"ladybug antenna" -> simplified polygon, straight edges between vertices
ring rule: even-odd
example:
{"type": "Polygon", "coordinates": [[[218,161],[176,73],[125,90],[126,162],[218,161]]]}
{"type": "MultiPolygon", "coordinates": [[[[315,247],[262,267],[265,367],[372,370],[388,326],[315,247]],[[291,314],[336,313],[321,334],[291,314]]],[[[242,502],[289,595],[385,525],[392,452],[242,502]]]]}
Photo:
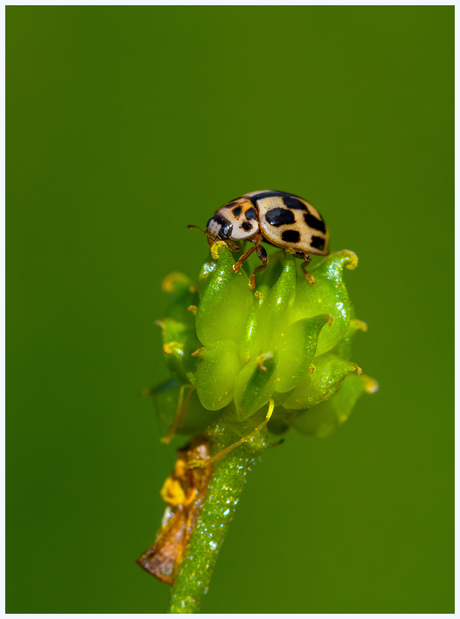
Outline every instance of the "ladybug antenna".
{"type": "Polygon", "coordinates": [[[207,231],[202,230],[199,226],[195,225],[187,225],[187,228],[190,229],[194,228],[199,229],[202,233],[203,235],[208,233],[207,232],[207,231]]]}

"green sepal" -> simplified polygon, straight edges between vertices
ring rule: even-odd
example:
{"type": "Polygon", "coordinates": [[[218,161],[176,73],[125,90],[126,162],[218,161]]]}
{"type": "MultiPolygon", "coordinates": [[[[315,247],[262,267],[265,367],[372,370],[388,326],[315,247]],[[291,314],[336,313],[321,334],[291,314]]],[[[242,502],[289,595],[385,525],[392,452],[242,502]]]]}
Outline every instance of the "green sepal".
{"type": "Polygon", "coordinates": [[[233,398],[233,390],[236,379],[241,370],[242,365],[237,344],[230,340],[221,340],[210,346],[205,347],[197,351],[199,361],[195,376],[195,384],[200,402],[205,409],[214,411],[222,409],[230,403],[233,398]]]}
{"type": "Polygon", "coordinates": [[[365,375],[351,374],[343,379],[337,392],[329,399],[320,403],[313,408],[306,411],[295,418],[287,421],[288,424],[300,433],[304,435],[317,438],[321,438],[327,436],[348,419],[356,402],[363,393],[374,393],[378,388],[377,382],[365,375]]]}
{"type": "Polygon", "coordinates": [[[236,381],[234,392],[234,398],[237,416],[240,421],[246,419],[255,413],[263,406],[267,403],[271,396],[276,375],[275,372],[277,365],[276,357],[273,353],[269,352],[258,357],[246,365],[241,371],[236,381]]]}
{"type": "Polygon", "coordinates": [[[353,252],[346,250],[331,254],[316,267],[310,271],[315,281],[314,285],[304,279],[298,283],[295,303],[292,312],[292,320],[328,313],[334,318],[333,323],[322,330],[318,341],[317,354],[322,354],[334,348],[346,334],[351,317],[351,303],[343,279],[343,270],[345,266],[350,269],[354,269],[357,264],[357,257],[353,252]]]}
{"type": "Polygon", "coordinates": [[[262,300],[262,294],[259,292],[255,292],[253,298],[252,304],[239,346],[242,364],[246,364],[255,353],[256,355],[260,347],[260,329],[258,329],[259,314],[262,300]]]}
{"type": "MultiPolygon", "coordinates": [[[[160,420],[164,425],[167,431],[171,428],[176,418],[177,411],[181,387],[177,382],[172,379],[154,388],[151,393],[156,411],[160,420]]],[[[209,411],[205,410],[201,404],[195,390],[191,395],[186,410],[182,425],[176,431],[177,434],[194,434],[202,431],[210,424],[210,416],[209,411]]],[[[184,388],[182,403],[185,404],[185,400],[188,394],[188,389],[184,388]]],[[[216,420],[213,415],[212,420],[216,420]]]]}
{"type": "Polygon", "coordinates": [[[203,264],[199,274],[198,285],[198,289],[199,297],[201,298],[209,282],[210,278],[216,267],[216,260],[213,259],[211,255],[209,255],[203,264]]]}
{"type": "Polygon", "coordinates": [[[193,381],[193,374],[196,370],[197,360],[191,355],[200,345],[196,335],[194,327],[170,318],[165,318],[156,322],[162,329],[163,352],[167,366],[174,379],[181,383],[185,383],[193,381]]]}
{"type": "Polygon", "coordinates": [[[333,350],[334,353],[343,358],[348,360],[351,358],[352,350],[352,343],[357,332],[360,331],[367,332],[367,324],[360,320],[352,319],[349,324],[348,330],[346,334],[333,350]]]}
{"type": "Polygon", "coordinates": [[[328,314],[324,314],[310,318],[304,318],[290,325],[281,336],[277,346],[278,356],[278,366],[275,387],[277,392],[284,393],[295,389],[300,382],[306,375],[315,356],[317,346],[318,338],[323,327],[328,323],[331,318],[328,314]]]}
{"type": "Polygon", "coordinates": [[[166,312],[166,316],[177,321],[186,323],[191,326],[195,324],[195,316],[188,309],[190,306],[197,305],[199,299],[197,287],[193,285],[192,281],[185,275],[179,272],[173,272],[164,279],[162,285],[162,290],[168,294],[171,302],[169,307],[166,312]]]}
{"type": "Polygon", "coordinates": [[[257,276],[257,290],[253,296],[249,288],[248,274],[252,271],[248,261],[234,274],[235,259],[226,243],[216,242],[200,271],[198,286],[194,286],[188,277],[180,273],[173,273],[163,281],[163,290],[169,293],[171,302],[166,318],[158,322],[163,329],[163,348],[167,364],[173,378],[176,400],[173,407],[174,394],[168,394],[169,414],[176,415],[180,384],[193,386],[197,391],[190,393],[191,411],[195,406],[209,422],[208,411],[228,411],[241,423],[259,423],[267,412],[264,408],[271,397],[275,403],[275,410],[269,428],[280,433],[297,417],[304,418],[306,411],[321,411],[325,403],[331,401],[347,376],[360,369],[350,361],[352,340],[358,330],[366,330],[366,324],[357,320],[343,280],[343,267],[353,269],[357,263],[356,255],[346,250],[332,254],[309,270],[315,280],[313,285],[302,276],[297,281],[294,255],[281,250],[271,255],[266,269],[257,276]]]}
{"type": "Polygon", "coordinates": [[[198,307],[196,318],[196,331],[199,339],[204,346],[210,345],[220,340],[228,340],[239,341],[244,329],[252,302],[252,297],[246,273],[240,269],[236,274],[232,271],[234,263],[231,252],[225,243],[219,241],[211,249],[212,255],[216,257],[217,263],[209,278],[209,282],[204,291],[198,307]]]}
{"type": "Polygon", "coordinates": [[[268,294],[263,300],[259,316],[259,327],[262,338],[262,348],[266,349],[275,344],[281,335],[287,328],[289,324],[290,314],[296,295],[296,265],[292,254],[286,253],[284,265],[280,275],[268,294]]]}
{"type": "Polygon", "coordinates": [[[353,372],[360,371],[359,367],[354,363],[345,360],[332,353],[327,353],[313,359],[312,373],[308,372],[288,399],[284,402],[283,407],[287,409],[301,410],[310,408],[322,401],[328,398],[338,389],[340,381],[347,375],[353,372]]]}

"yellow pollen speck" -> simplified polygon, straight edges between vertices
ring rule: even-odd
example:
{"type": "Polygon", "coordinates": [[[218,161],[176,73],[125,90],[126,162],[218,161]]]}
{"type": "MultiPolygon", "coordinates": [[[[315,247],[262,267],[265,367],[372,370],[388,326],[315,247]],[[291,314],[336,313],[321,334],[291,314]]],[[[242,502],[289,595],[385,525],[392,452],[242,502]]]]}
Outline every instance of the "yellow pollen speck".
{"type": "Polygon", "coordinates": [[[175,346],[181,346],[181,343],[174,341],[170,341],[172,342],[165,343],[163,346],[163,352],[168,355],[172,354],[173,350],[171,349],[175,346]]]}
{"type": "Polygon", "coordinates": [[[218,241],[211,246],[210,252],[213,259],[218,259],[219,257],[219,248],[226,244],[226,243],[222,241],[218,241]]]}
{"type": "Polygon", "coordinates": [[[192,353],[191,352],[191,356],[199,356],[202,351],[203,351],[205,347],[200,347],[200,348],[196,350],[192,353]]]}
{"type": "Polygon", "coordinates": [[[364,375],[361,375],[361,380],[363,380],[366,384],[366,391],[368,394],[372,394],[376,392],[379,388],[378,382],[368,376],[364,375]]]}
{"type": "Polygon", "coordinates": [[[185,275],[179,272],[173,272],[166,277],[163,281],[161,287],[164,292],[170,293],[174,292],[174,282],[181,281],[185,283],[189,281],[189,278],[185,275]]]}
{"type": "Polygon", "coordinates": [[[365,332],[369,329],[368,328],[367,324],[363,321],[356,319],[351,321],[350,322],[350,326],[353,326],[356,330],[360,330],[364,332],[365,332]]]}
{"type": "Polygon", "coordinates": [[[346,266],[348,269],[353,270],[357,267],[358,263],[358,259],[357,255],[353,252],[348,250],[342,250],[341,254],[349,259],[348,264],[347,262],[346,266]]]}

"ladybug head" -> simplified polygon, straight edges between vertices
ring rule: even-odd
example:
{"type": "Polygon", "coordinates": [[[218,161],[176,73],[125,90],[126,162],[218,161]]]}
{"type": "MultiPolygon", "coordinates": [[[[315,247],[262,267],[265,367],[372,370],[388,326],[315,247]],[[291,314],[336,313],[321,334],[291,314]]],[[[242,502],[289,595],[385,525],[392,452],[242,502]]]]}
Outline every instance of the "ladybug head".
{"type": "Polygon", "coordinates": [[[226,219],[219,214],[217,214],[208,220],[206,227],[206,231],[211,237],[215,239],[228,240],[231,236],[233,227],[231,223],[226,219]]]}

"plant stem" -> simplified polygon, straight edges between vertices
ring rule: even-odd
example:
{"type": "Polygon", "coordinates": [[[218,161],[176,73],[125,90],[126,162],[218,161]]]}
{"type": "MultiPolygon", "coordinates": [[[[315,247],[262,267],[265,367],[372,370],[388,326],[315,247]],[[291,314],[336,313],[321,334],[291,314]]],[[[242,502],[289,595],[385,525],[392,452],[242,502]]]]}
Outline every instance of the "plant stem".
{"type": "MultiPolygon", "coordinates": [[[[236,448],[215,464],[208,491],[185,554],[171,594],[170,613],[192,613],[198,611],[203,595],[206,593],[219,551],[226,536],[248,473],[267,444],[266,438],[267,433],[265,428],[249,441],[236,448]]],[[[219,421],[209,429],[213,455],[234,443],[254,429],[254,419],[250,424],[221,417],[219,421]]]]}

